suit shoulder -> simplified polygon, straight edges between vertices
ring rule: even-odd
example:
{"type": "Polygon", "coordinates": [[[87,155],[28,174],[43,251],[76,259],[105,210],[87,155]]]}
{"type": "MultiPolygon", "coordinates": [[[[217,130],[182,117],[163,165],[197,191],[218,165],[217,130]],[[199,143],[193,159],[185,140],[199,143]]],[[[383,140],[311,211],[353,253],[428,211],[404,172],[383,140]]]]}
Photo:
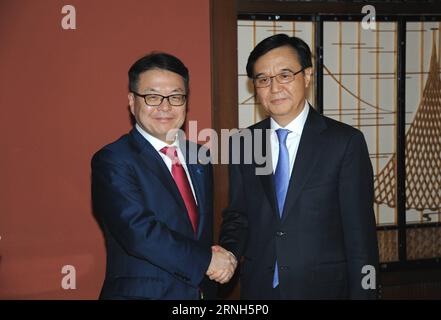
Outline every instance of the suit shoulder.
{"type": "Polygon", "coordinates": [[[270,118],[267,118],[250,126],[246,128],[236,129],[232,129],[236,131],[234,132],[230,132],[230,134],[229,141],[230,141],[235,138],[242,137],[252,136],[256,130],[261,130],[270,129],[270,118]]]}
{"type": "Polygon", "coordinates": [[[322,132],[322,136],[326,139],[328,145],[332,147],[334,151],[339,150],[345,153],[348,150],[354,150],[353,148],[360,150],[368,150],[366,139],[365,139],[363,134],[360,130],[349,125],[335,120],[325,116],[322,116],[326,124],[327,128],[322,132]]]}
{"type": "Polygon", "coordinates": [[[92,159],[92,163],[102,160],[114,160],[123,159],[130,153],[130,149],[128,141],[128,134],[125,134],[116,140],[104,146],[93,155],[92,159]]]}
{"type": "Polygon", "coordinates": [[[258,129],[269,129],[270,127],[270,118],[266,118],[248,127],[247,129],[253,130],[258,129]]]}
{"type": "Polygon", "coordinates": [[[323,115],[322,115],[327,127],[327,134],[334,135],[338,137],[350,139],[355,136],[359,137],[363,137],[363,133],[358,129],[350,125],[336,120],[323,115]]]}

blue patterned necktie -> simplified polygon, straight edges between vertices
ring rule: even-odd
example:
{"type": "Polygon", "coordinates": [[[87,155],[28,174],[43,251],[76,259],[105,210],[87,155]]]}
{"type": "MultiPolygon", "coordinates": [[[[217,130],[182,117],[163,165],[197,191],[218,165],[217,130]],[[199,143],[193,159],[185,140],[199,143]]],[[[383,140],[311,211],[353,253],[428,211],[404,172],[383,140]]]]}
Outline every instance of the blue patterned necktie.
{"type": "MultiPolygon", "coordinates": [[[[289,183],[290,176],[289,155],[286,143],[287,137],[290,132],[292,132],[287,129],[277,129],[276,132],[278,137],[279,145],[279,152],[277,165],[274,177],[276,193],[277,200],[280,218],[282,218],[284,205],[289,183]]],[[[273,288],[277,287],[279,283],[278,270],[278,265],[276,259],[275,268],[273,282],[273,288]]]]}

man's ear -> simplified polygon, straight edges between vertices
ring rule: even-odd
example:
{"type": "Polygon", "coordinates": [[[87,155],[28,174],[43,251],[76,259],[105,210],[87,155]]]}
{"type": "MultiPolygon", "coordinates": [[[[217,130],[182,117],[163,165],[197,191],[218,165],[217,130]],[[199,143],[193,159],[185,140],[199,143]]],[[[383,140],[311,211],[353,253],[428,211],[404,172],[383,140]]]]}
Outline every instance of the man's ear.
{"type": "Polygon", "coordinates": [[[134,114],[135,116],[135,97],[133,93],[129,92],[128,95],[128,99],[130,110],[133,116],[134,114]]]}
{"type": "Polygon", "coordinates": [[[311,81],[312,77],[312,71],[313,73],[312,67],[309,67],[304,70],[305,87],[305,88],[309,88],[308,87],[311,81]]]}

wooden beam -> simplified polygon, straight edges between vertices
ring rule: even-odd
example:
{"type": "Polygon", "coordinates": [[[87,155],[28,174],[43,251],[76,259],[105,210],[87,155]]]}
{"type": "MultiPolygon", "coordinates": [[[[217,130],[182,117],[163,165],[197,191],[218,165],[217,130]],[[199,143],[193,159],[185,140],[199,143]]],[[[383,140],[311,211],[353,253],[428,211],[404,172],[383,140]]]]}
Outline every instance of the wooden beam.
{"type": "Polygon", "coordinates": [[[253,0],[238,0],[238,14],[245,14],[257,13],[268,14],[295,14],[299,15],[306,14],[361,14],[362,7],[366,5],[371,5],[375,7],[376,15],[399,14],[404,15],[441,14],[441,8],[440,4],[420,2],[422,3],[389,3],[373,1],[356,3],[348,2],[343,3],[315,1],[287,1],[253,0]]]}
{"type": "MultiPolygon", "coordinates": [[[[237,13],[236,0],[210,0],[211,32],[212,104],[212,126],[220,138],[221,129],[230,129],[238,127],[238,109],[237,54],[237,13]]],[[[214,167],[214,224],[215,242],[218,242],[221,223],[221,213],[228,203],[228,166],[225,164],[216,164],[214,167]]],[[[239,290],[237,276],[227,285],[222,286],[220,293],[221,298],[230,299],[239,299],[239,290]]],[[[217,158],[220,163],[221,158],[220,152],[217,158]]]]}

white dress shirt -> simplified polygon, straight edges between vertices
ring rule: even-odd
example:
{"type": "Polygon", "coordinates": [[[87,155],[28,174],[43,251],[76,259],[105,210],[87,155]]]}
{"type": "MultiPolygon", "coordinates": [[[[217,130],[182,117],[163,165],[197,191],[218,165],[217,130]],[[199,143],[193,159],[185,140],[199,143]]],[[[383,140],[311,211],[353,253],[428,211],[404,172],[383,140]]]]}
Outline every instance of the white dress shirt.
{"type": "MultiPolygon", "coordinates": [[[[290,171],[290,177],[292,172],[301,136],[309,111],[309,104],[305,99],[305,104],[303,109],[301,113],[287,125],[283,128],[291,131],[287,137],[286,143],[289,155],[290,171]]],[[[274,174],[277,166],[279,152],[279,144],[278,137],[276,131],[277,129],[282,128],[275,120],[271,118],[270,120],[271,124],[271,146],[273,169],[274,174]]]]}
{"type": "Polygon", "coordinates": [[[177,138],[172,144],[168,144],[146,132],[146,131],[137,124],[135,126],[139,133],[151,144],[161,157],[166,165],[171,175],[172,172],[172,160],[166,155],[159,151],[165,147],[176,147],[177,151],[178,158],[184,169],[188,179],[196,204],[197,206],[197,200],[191,178],[189,174],[184,155],[183,155],[181,150],[179,146],[179,141],[177,138]]]}

